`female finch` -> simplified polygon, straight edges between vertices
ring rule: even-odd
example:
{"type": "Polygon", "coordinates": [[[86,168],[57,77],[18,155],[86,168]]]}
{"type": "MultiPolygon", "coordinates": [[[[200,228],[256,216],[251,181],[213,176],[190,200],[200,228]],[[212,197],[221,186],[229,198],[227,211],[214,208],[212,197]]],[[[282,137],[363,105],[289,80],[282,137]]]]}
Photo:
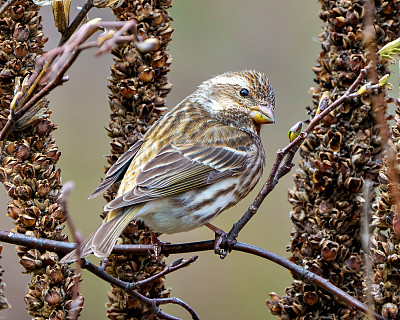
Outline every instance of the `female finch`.
{"type": "MultiPolygon", "coordinates": [[[[107,204],[104,209],[108,214],[100,226],[81,246],[81,258],[93,253],[100,258],[109,256],[117,239],[132,219],[142,219],[153,232],[170,234],[187,231],[205,225],[223,211],[237,203],[247,195],[255,186],[262,174],[265,162],[265,155],[260,136],[261,124],[273,123],[275,99],[273,90],[266,76],[258,71],[248,71],[224,73],[202,83],[197,90],[186,98],[150,128],[143,138],[131,147],[108,171],[104,180],[90,198],[94,197],[103,192],[118,180],[122,179],[116,198],[107,204]]],[[[69,262],[79,259],[76,249],[63,258],[60,262],[69,262]]]]}

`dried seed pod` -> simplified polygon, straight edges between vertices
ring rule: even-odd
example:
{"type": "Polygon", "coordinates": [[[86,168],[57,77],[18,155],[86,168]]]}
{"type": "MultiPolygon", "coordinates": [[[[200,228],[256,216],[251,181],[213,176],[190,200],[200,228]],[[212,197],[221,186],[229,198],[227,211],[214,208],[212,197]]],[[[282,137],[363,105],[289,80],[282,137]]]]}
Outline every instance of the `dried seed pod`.
{"type": "Polygon", "coordinates": [[[149,67],[144,66],[140,66],[138,69],[138,76],[139,80],[145,82],[149,82],[153,80],[155,73],[153,69],[149,67]]]}
{"type": "Polygon", "coordinates": [[[57,310],[53,310],[51,314],[49,316],[49,320],[62,320],[66,319],[66,316],[64,311],[60,310],[56,311],[57,310]]]}
{"type": "Polygon", "coordinates": [[[315,285],[305,285],[303,291],[304,289],[303,297],[304,301],[306,304],[311,306],[316,304],[319,300],[319,295],[318,297],[317,289],[315,285]]]}
{"type": "Polygon", "coordinates": [[[51,283],[57,283],[61,282],[64,278],[63,272],[61,266],[56,264],[57,265],[52,266],[48,265],[46,269],[46,272],[50,279],[51,283]]]}
{"type": "Polygon", "coordinates": [[[29,294],[27,294],[24,296],[24,300],[27,306],[30,310],[36,310],[40,308],[41,306],[41,301],[38,299],[29,294]]]}
{"type": "Polygon", "coordinates": [[[59,305],[62,300],[62,296],[59,288],[57,287],[53,287],[46,292],[45,297],[45,302],[46,302],[51,306],[59,305]]]}
{"type": "Polygon", "coordinates": [[[64,0],[62,1],[55,1],[51,2],[54,19],[55,24],[59,32],[63,34],[66,30],[68,26],[70,5],[71,0],[64,0]]]}
{"type": "Polygon", "coordinates": [[[382,310],[382,316],[386,319],[397,319],[398,311],[398,306],[392,303],[387,303],[383,305],[382,310]]]}

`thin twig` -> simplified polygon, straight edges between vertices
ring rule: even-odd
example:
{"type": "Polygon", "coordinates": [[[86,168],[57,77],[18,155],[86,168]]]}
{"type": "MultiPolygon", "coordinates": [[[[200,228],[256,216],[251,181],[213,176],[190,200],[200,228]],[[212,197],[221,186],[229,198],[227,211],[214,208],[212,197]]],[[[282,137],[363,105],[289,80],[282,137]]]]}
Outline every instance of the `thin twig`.
{"type": "Polygon", "coordinates": [[[178,319],[165,313],[157,307],[160,305],[172,303],[177,304],[181,306],[187,310],[191,315],[194,320],[200,319],[196,313],[191,307],[181,300],[176,298],[164,298],[152,299],[148,298],[134,290],[134,284],[127,282],[122,281],[106,273],[104,269],[96,266],[85,259],[81,259],[83,263],[82,262],[82,267],[88,270],[100,278],[116,286],[125,290],[137,299],[148,306],[151,312],[157,316],[161,316],[167,319],[178,319]]]}
{"type": "MultiPolygon", "coordinates": [[[[46,63],[43,67],[39,68],[39,72],[34,71],[31,76],[29,80],[31,84],[29,88],[22,98],[20,102],[20,107],[25,105],[29,99],[31,99],[33,94],[41,82],[44,76],[47,72],[49,67],[53,63],[57,56],[52,56],[46,63]]],[[[90,9],[93,8],[93,0],[88,0],[82,8],[71,24],[63,35],[59,43],[59,46],[63,45],[72,35],[81,24],[86,17],[90,9]]],[[[11,131],[15,123],[23,116],[25,112],[24,112],[18,116],[20,117],[15,118],[14,115],[10,115],[9,120],[6,124],[2,131],[0,136],[0,140],[4,140],[11,131]]],[[[38,96],[31,102],[32,107],[38,100],[39,102],[38,96]]],[[[16,0],[9,0],[2,6],[4,7],[9,1],[10,3],[9,5],[16,0]]]]}
{"type": "Polygon", "coordinates": [[[81,25],[83,21],[87,18],[88,13],[94,6],[93,0],[87,0],[73,21],[68,27],[66,31],[62,34],[62,36],[58,45],[60,46],[64,44],[81,25]]]}
{"type": "MultiPolygon", "coordinates": [[[[386,164],[388,179],[390,183],[389,187],[392,200],[392,209],[394,213],[392,224],[393,231],[396,235],[400,235],[400,192],[399,188],[400,184],[400,180],[396,168],[396,161],[397,156],[395,151],[390,144],[390,139],[391,135],[388,123],[385,118],[385,108],[386,104],[383,92],[380,95],[371,97],[371,106],[379,129],[378,134],[381,139],[381,144],[386,155],[386,164]]],[[[375,46],[376,37],[373,22],[375,11],[375,6],[373,1],[369,0],[366,3],[365,33],[363,32],[364,41],[372,64],[376,66],[378,59],[375,46]]],[[[376,68],[371,68],[371,72],[369,76],[371,82],[377,80],[376,68]]],[[[396,100],[396,108],[399,104],[399,100],[396,100]]]]}
{"type": "MultiPolygon", "coordinates": [[[[335,295],[355,308],[367,314],[367,307],[363,304],[340,289],[335,286],[326,279],[322,278],[286,259],[279,255],[258,247],[243,243],[238,242],[232,246],[232,250],[240,251],[255,255],[274,262],[280,265],[306,280],[314,283],[323,289],[335,295]]],[[[56,252],[67,253],[71,251],[75,248],[75,244],[33,237],[15,233],[0,230],[0,241],[14,244],[27,246],[31,248],[51,250],[56,252]]],[[[204,251],[213,251],[215,240],[207,240],[198,242],[175,244],[170,244],[162,243],[160,252],[166,255],[173,254],[190,253],[204,251]]],[[[153,252],[153,245],[115,245],[112,254],[126,254],[147,255],[153,252]]],[[[95,267],[98,276],[104,280],[110,279],[120,281],[105,272],[103,268],[95,267]]],[[[382,316],[375,314],[376,319],[383,320],[382,316]]],[[[119,283],[123,286],[127,283],[119,283]]],[[[128,286],[134,287],[133,283],[128,286]]]]}
{"type": "MultiPolygon", "coordinates": [[[[368,311],[366,315],[366,320],[374,320],[375,301],[371,293],[373,281],[372,261],[370,251],[370,229],[371,217],[370,213],[371,207],[371,194],[373,186],[372,182],[367,175],[363,185],[362,192],[364,198],[364,202],[361,208],[360,229],[361,246],[364,253],[364,274],[366,286],[365,291],[368,311]]],[[[369,0],[364,0],[365,15],[363,21],[363,31],[362,36],[366,55],[369,59],[369,64],[372,66],[368,75],[368,79],[371,83],[375,83],[379,80],[376,72],[377,60],[376,39],[374,23],[375,13],[375,5],[373,1],[369,0]]],[[[387,122],[384,118],[384,91],[377,96],[373,95],[371,99],[371,106],[375,116],[375,121],[378,123],[380,135],[385,134],[388,136],[382,140],[386,146],[389,138],[388,126],[387,122]]]]}
{"type": "MultiPolygon", "coordinates": [[[[81,256],[81,246],[83,239],[81,232],[76,229],[74,224],[68,211],[67,206],[70,193],[74,187],[74,183],[69,181],[65,183],[61,190],[61,194],[56,201],[60,204],[63,213],[67,218],[67,223],[74,239],[76,243],[76,248],[79,256],[81,256]]],[[[68,317],[71,319],[78,319],[79,313],[80,312],[79,307],[80,303],[79,290],[81,274],[82,266],[81,260],[76,260],[77,265],[73,279],[74,282],[73,287],[73,296],[72,298],[73,302],[70,309],[69,308],[68,317]]]]}
{"type": "Polygon", "coordinates": [[[192,263],[197,260],[198,256],[193,256],[186,260],[180,259],[174,262],[169,266],[165,267],[165,269],[158,273],[146,279],[139,281],[135,282],[135,287],[138,287],[146,285],[152,282],[157,279],[184,267],[188,266],[192,263]]]}

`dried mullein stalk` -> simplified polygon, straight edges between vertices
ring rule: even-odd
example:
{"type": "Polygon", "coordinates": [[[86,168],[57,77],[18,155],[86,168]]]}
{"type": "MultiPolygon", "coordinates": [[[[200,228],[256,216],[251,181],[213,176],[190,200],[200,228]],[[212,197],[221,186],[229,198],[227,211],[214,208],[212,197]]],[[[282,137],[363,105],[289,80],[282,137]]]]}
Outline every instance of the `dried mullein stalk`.
{"type": "MultiPolygon", "coordinates": [[[[118,20],[126,20],[134,18],[138,21],[137,31],[142,40],[147,40],[135,47],[131,44],[118,45],[112,52],[115,63],[111,70],[109,103],[112,113],[108,133],[111,139],[111,154],[109,158],[110,165],[142,136],[160,116],[166,110],[165,103],[165,98],[172,86],[168,81],[167,74],[171,60],[170,55],[165,51],[173,30],[170,25],[171,19],[169,14],[166,10],[170,5],[171,0],[161,1],[128,0],[124,2],[121,6],[113,10],[118,20]]],[[[130,256],[112,255],[108,260],[106,267],[107,272],[125,281],[137,281],[148,277],[162,270],[165,266],[164,258],[157,260],[150,256],[130,256]]],[[[109,300],[107,314],[110,319],[149,319],[151,311],[121,289],[112,286],[112,291],[108,295],[109,300]]],[[[143,224],[139,222],[131,222],[120,237],[121,243],[147,244],[151,243],[150,230],[143,224]]],[[[140,293],[150,298],[169,297],[169,290],[164,287],[164,279],[160,278],[145,287],[140,287],[140,293]]],[[[113,200],[119,185],[117,185],[108,190],[105,197],[107,201],[113,200]]]]}
{"type": "MultiPolygon", "coordinates": [[[[66,241],[66,235],[62,234],[63,224],[66,219],[60,207],[56,202],[61,186],[60,170],[56,167],[60,153],[51,133],[57,126],[50,121],[46,101],[40,101],[44,109],[31,118],[28,123],[20,123],[5,141],[1,141],[0,170],[0,182],[3,183],[10,198],[7,209],[7,215],[14,219],[16,232],[32,236],[62,241],[66,241]]],[[[20,0],[12,3],[0,18],[0,130],[5,126],[9,112],[10,104],[16,91],[21,89],[21,84],[33,71],[35,61],[42,53],[45,40],[41,24],[41,17],[38,12],[39,8],[32,1],[20,0]]],[[[24,297],[28,313],[36,319],[65,319],[71,306],[72,288],[74,271],[67,266],[58,264],[58,254],[48,251],[18,247],[17,252],[20,262],[27,272],[33,274],[28,293],[24,297]]],[[[83,299],[79,297],[78,310],[82,307],[83,299]]]]}
{"type": "MultiPolygon", "coordinates": [[[[363,201],[362,186],[366,178],[373,181],[375,187],[381,164],[382,150],[372,107],[373,93],[356,99],[343,105],[324,119],[307,138],[300,150],[301,160],[300,167],[295,176],[295,188],[289,191],[289,200],[292,205],[291,218],[294,225],[290,247],[292,261],[329,280],[335,285],[361,301],[365,301],[365,287],[362,264],[362,252],[360,242],[360,214],[363,201]]],[[[330,101],[335,101],[349,86],[368,62],[363,45],[363,20],[365,12],[364,1],[334,1],[320,1],[322,8],[319,15],[324,22],[320,39],[322,49],[317,64],[313,69],[316,75],[317,87],[311,89],[314,107],[309,109],[310,115],[314,116],[322,95],[329,96],[330,101]]],[[[364,317],[343,302],[314,285],[296,279],[292,286],[286,289],[286,295],[282,298],[273,294],[267,304],[271,312],[285,319],[360,319],[364,317]]],[[[396,1],[375,1],[376,9],[374,24],[378,49],[395,38],[398,31],[398,5],[396,1]]],[[[378,60],[375,72],[379,78],[388,73],[387,65],[378,60]]],[[[376,196],[372,193],[370,201],[376,196]]],[[[383,102],[381,108],[387,108],[383,102]]]]}
{"type": "MultiPolygon", "coordinates": [[[[371,255],[373,263],[373,287],[371,291],[373,297],[375,301],[376,309],[386,319],[398,319],[398,308],[400,301],[400,276],[398,271],[400,264],[400,242],[398,237],[394,232],[391,223],[393,220],[395,210],[392,192],[393,188],[397,188],[389,178],[388,167],[390,159],[384,159],[384,167],[379,176],[380,184],[379,196],[374,208],[372,223],[374,230],[371,240],[372,244],[371,251],[371,255]]],[[[393,168],[398,180],[400,176],[399,166],[400,144],[400,106],[399,101],[396,109],[395,124],[392,129],[392,135],[390,147],[396,156],[393,168]]]]}

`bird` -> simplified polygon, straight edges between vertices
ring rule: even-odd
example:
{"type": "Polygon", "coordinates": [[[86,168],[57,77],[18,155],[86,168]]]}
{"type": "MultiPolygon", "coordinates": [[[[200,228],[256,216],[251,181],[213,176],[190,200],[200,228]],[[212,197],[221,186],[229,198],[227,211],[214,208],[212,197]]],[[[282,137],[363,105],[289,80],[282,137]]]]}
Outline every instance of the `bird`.
{"type": "Polygon", "coordinates": [[[92,198],[102,193],[116,182],[121,181],[116,198],[105,205],[104,210],[107,215],[96,231],[81,244],[79,252],[75,249],[61,259],[61,263],[72,262],[93,253],[100,258],[108,257],[121,233],[132,220],[140,219],[149,227],[152,232],[170,234],[188,231],[205,225],[216,232],[217,228],[209,223],[223,211],[233,206],[249,194],[261,177],[265,164],[265,153],[260,135],[261,125],[275,122],[275,95],[269,80],[264,73],[252,70],[226,72],[203,82],[197,89],[155,123],[142,138],[138,141],[111,166],[102,182],[89,198],[92,198]]]}

